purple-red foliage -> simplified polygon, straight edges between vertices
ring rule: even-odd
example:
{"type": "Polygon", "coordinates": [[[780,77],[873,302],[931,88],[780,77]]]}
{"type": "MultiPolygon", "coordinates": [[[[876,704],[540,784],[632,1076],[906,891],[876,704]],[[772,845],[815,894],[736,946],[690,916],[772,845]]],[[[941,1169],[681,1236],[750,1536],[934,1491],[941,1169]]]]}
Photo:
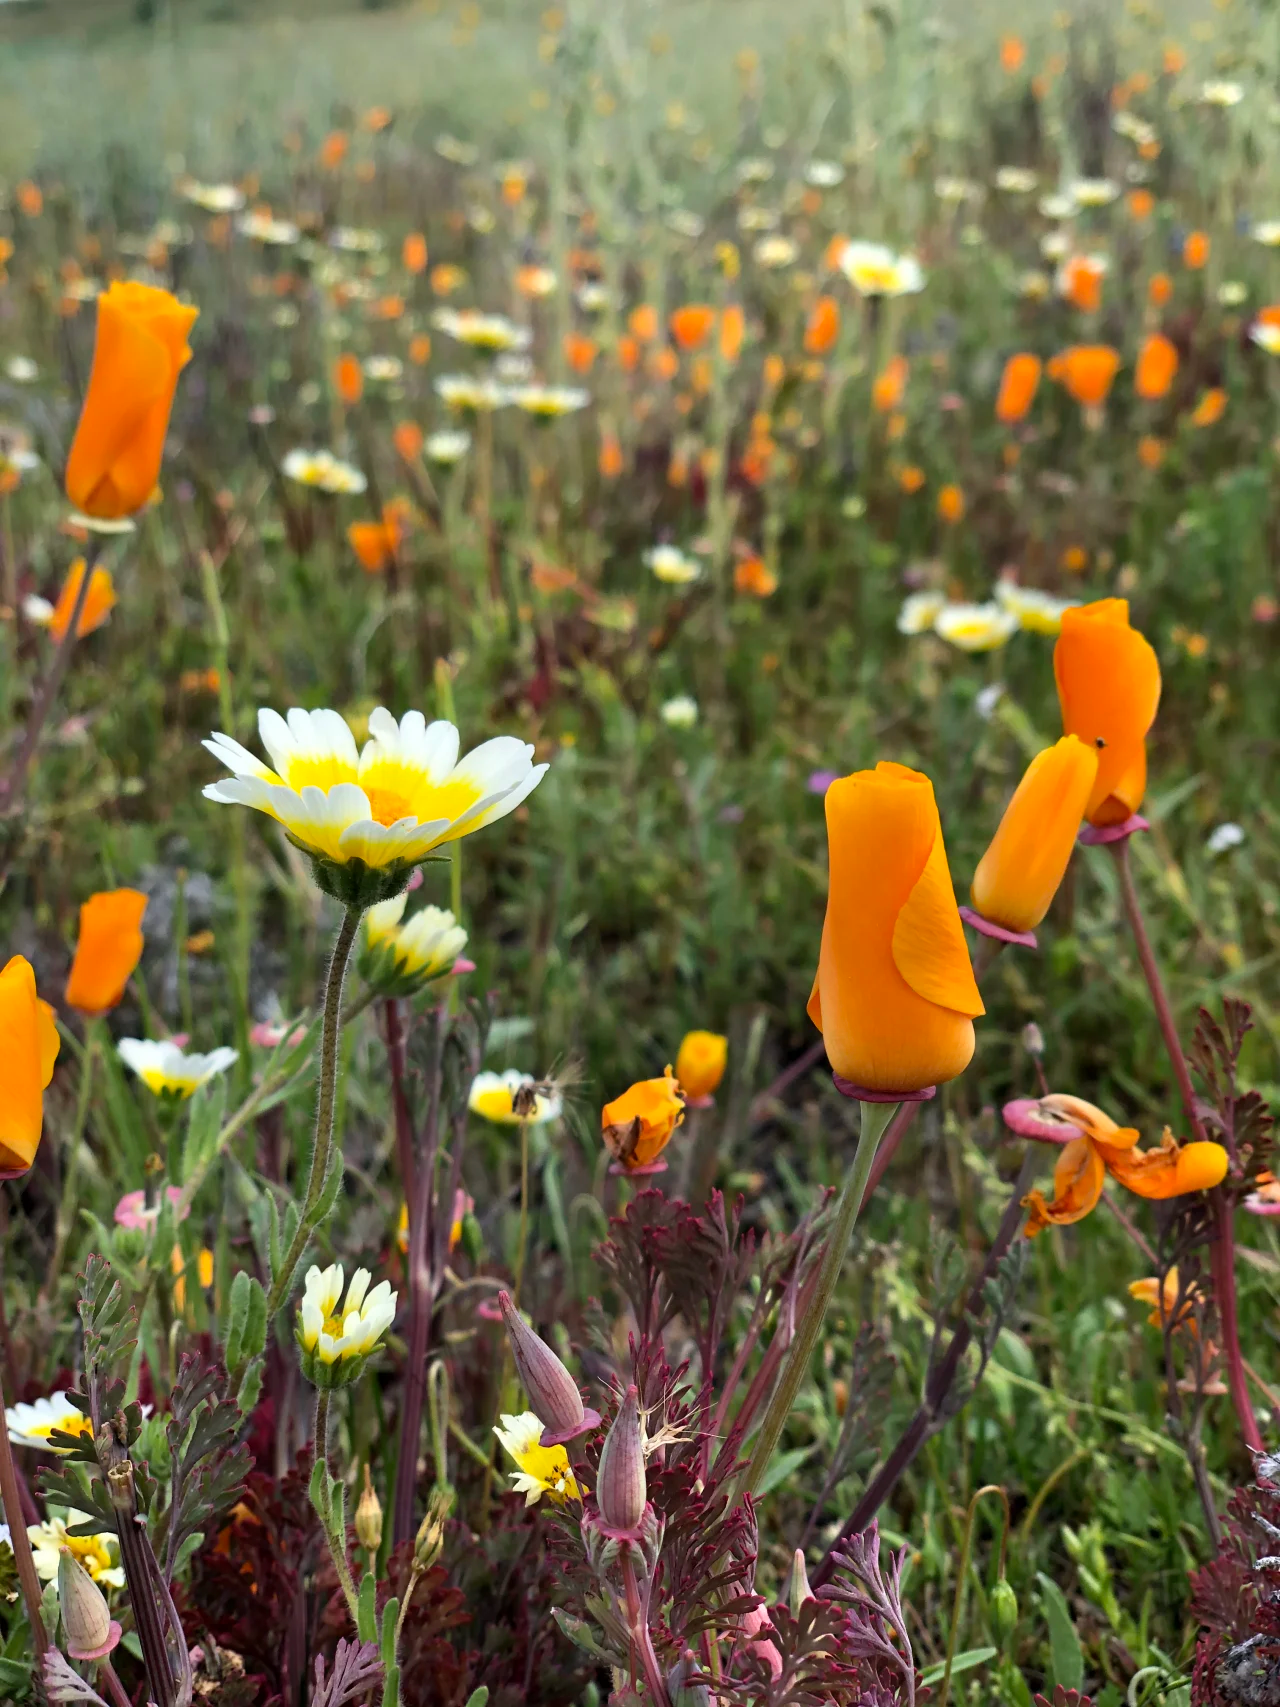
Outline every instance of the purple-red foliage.
{"type": "Polygon", "coordinates": [[[1192,1576],[1192,1609],[1203,1627],[1197,1644],[1192,1683],[1192,1707],[1280,1707],[1280,1485],[1280,1453],[1259,1461],[1257,1485],[1237,1490],[1229,1502],[1224,1537],[1216,1558],[1192,1576]]]}

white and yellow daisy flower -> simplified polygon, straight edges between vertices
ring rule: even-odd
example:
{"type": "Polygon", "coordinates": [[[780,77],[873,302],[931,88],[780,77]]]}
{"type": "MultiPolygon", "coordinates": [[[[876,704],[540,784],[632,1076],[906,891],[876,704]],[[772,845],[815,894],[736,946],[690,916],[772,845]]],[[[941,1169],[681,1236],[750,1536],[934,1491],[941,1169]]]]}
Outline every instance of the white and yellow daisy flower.
{"type": "Polygon", "coordinates": [[[205,184],[186,176],[176,184],[177,191],[186,201],[212,214],[220,214],[236,212],[245,206],[245,195],[236,185],[228,183],[205,184]]]}
{"type": "Polygon", "coordinates": [[[677,695],[664,702],[660,709],[660,715],[664,723],[669,727],[684,730],[692,729],[697,723],[699,712],[697,701],[691,695],[677,695]]]}
{"type": "Polygon", "coordinates": [[[775,234],[760,238],[753,247],[753,256],[756,263],[767,270],[778,270],[791,266],[797,259],[799,251],[794,239],[781,234],[775,234]]]}
{"type": "Polygon", "coordinates": [[[554,419],[583,409],[591,402],[590,393],[581,387],[532,385],[516,387],[510,394],[511,402],[528,414],[541,419],[554,419]]]}
{"type": "Polygon", "coordinates": [[[1256,222],[1251,228],[1251,234],[1254,240],[1265,246],[1272,247],[1280,247],[1280,219],[1256,222]]]}
{"type": "Polygon", "coordinates": [[[1030,194],[1036,189],[1038,182],[1038,175],[1033,169],[1013,165],[999,167],[995,176],[995,184],[998,189],[1007,194],[1030,194]]]}
{"type": "Polygon", "coordinates": [[[115,1533],[106,1532],[80,1537],[68,1534],[68,1528],[76,1528],[91,1520],[87,1514],[71,1508],[64,1518],[55,1516],[43,1523],[29,1526],[27,1531],[37,1575],[45,1583],[57,1580],[59,1560],[64,1550],[69,1551],[100,1588],[124,1588],[125,1576],[119,1560],[119,1544],[115,1533]]]}
{"type": "Polygon", "coordinates": [[[840,268],[853,286],[863,296],[896,296],[919,293],[924,287],[925,279],[918,260],[910,254],[898,254],[884,245],[855,240],[846,243],[840,255],[840,268]]]}
{"type": "Polygon", "coordinates": [[[469,1107],[472,1112],[496,1125],[542,1124],[560,1118],[563,1103],[559,1097],[537,1088],[536,1083],[530,1076],[509,1068],[504,1073],[482,1072],[475,1077],[469,1095],[469,1107]]]}
{"type": "Polygon", "coordinates": [[[157,1041],[122,1037],[117,1046],[118,1055],[154,1094],[189,1098],[203,1084],[227,1071],[239,1057],[236,1050],[224,1046],[206,1054],[185,1052],[179,1045],[169,1040],[157,1041]]]}
{"type": "Polygon", "coordinates": [[[362,366],[365,377],[376,383],[390,383],[398,380],[403,376],[404,366],[400,358],[390,355],[371,355],[364,360],[362,366]]]}
{"type": "Polygon", "coordinates": [[[424,452],[429,460],[443,466],[451,466],[459,462],[471,446],[471,435],[464,430],[441,430],[427,436],[424,445],[424,452]]]}
{"type": "Polygon", "coordinates": [[[973,652],[992,650],[1004,645],[1019,626],[1018,618],[994,602],[984,604],[964,603],[944,604],[934,621],[934,630],[940,637],[962,650],[973,652]]]}
{"type": "Polygon", "coordinates": [[[533,746],[506,735],[484,742],[459,762],[459,731],[444,720],[427,723],[421,711],[408,711],[399,722],[382,706],[368,716],[369,739],[359,751],[352,730],[337,711],[290,709],[287,718],[268,708],[259,712],[259,737],[275,768],[270,768],[228,735],[217,733],[203,744],[234,773],[232,778],[206,786],[204,795],[215,802],[247,805],[278,820],[294,843],[318,861],[317,877],[332,885],[338,869],[359,864],[349,875],[361,892],[348,895],[342,883],[329,889],[347,902],[387,900],[433,848],[476,831],[513,811],[536,787],[549,766],[532,764],[533,746]],[[366,867],[394,885],[374,894],[357,881],[366,867]]]}
{"type": "Polygon", "coordinates": [[[290,221],[273,217],[268,211],[258,209],[247,212],[236,222],[237,230],[242,234],[266,246],[290,246],[299,242],[301,235],[300,228],[290,221]]]}
{"type": "Polygon", "coordinates": [[[1251,326],[1249,335],[1252,341],[1269,354],[1280,354],[1280,326],[1269,322],[1260,321],[1251,326]]]}
{"type": "Polygon", "coordinates": [[[32,1403],[22,1403],[6,1408],[5,1415],[6,1425],[13,1444],[60,1453],[65,1449],[50,1444],[50,1437],[55,1429],[71,1435],[93,1435],[92,1420],[72,1403],[69,1394],[64,1391],[40,1398],[32,1403]]]}
{"type": "Polygon", "coordinates": [[[465,946],[468,937],[451,912],[430,905],[420,910],[406,923],[403,918],[408,899],[407,892],[370,908],[365,919],[368,951],[360,967],[365,980],[390,994],[407,993],[421,984],[450,972],[465,946]]]}
{"type": "Polygon", "coordinates": [[[822,189],[836,188],[845,178],[845,168],[837,162],[819,159],[808,161],[803,170],[803,176],[806,183],[815,188],[822,189]]]}
{"type": "Polygon", "coordinates": [[[472,348],[493,351],[525,350],[533,340],[529,329],[516,324],[504,316],[472,309],[458,310],[441,306],[432,316],[432,324],[451,338],[472,348]]]}
{"type": "Polygon", "coordinates": [[[702,574],[701,566],[696,559],[673,545],[663,544],[651,548],[644,553],[644,561],[657,579],[671,585],[686,585],[698,579],[702,574]]]}
{"type": "Polygon", "coordinates": [[[1233,107],[1244,99],[1244,86],[1237,82],[1228,80],[1210,80],[1203,83],[1199,97],[1202,104],[1223,109],[1233,107]]]}
{"type": "Polygon", "coordinates": [[[995,598],[1001,609],[1013,615],[1022,629],[1031,632],[1054,635],[1060,633],[1063,613],[1078,604],[1079,600],[1062,600],[1038,589],[1024,587],[1009,579],[1002,579],[996,585],[995,598]]]}
{"type": "Polygon", "coordinates": [[[465,375],[442,375],[434,381],[436,392],[447,406],[456,410],[474,413],[492,411],[508,405],[511,400],[508,388],[491,379],[465,375]]]}
{"type": "Polygon", "coordinates": [[[370,1290],[371,1272],[363,1268],[356,1271],[344,1296],[344,1273],[342,1265],[334,1264],[323,1271],[313,1264],[307,1271],[295,1329],[304,1376],[317,1387],[330,1388],[346,1385],[358,1377],[395,1317],[398,1297],[385,1279],[370,1290]]]}
{"type": "Polygon", "coordinates": [[[580,1502],[581,1496],[564,1446],[542,1447],[541,1441],[544,1425],[534,1412],[526,1412],[519,1415],[503,1414],[493,1432],[518,1468],[509,1474],[513,1488],[525,1495],[526,1506],[533,1505],[545,1494],[559,1503],[570,1499],[580,1502]]]}
{"type": "Polygon", "coordinates": [[[283,473],[289,478],[301,484],[332,494],[359,495],[367,489],[366,476],[357,468],[340,460],[329,451],[298,448],[288,452],[282,462],[283,473]]]}
{"type": "Polygon", "coordinates": [[[917,635],[932,630],[938,616],[947,602],[944,593],[933,591],[921,591],[909,595],[899,610],[896,626],[899,632],[908,635],[917,635]]]}
{"type": "Polygon", "coordinates": [[[1112,179],[1082,177],[1071,182],[1067,189],[1067,193],[1075,205],[1082,208],[1096,208],[1106,206],[1115,201],[1119,194],[1119,185],[1112,179]]]}

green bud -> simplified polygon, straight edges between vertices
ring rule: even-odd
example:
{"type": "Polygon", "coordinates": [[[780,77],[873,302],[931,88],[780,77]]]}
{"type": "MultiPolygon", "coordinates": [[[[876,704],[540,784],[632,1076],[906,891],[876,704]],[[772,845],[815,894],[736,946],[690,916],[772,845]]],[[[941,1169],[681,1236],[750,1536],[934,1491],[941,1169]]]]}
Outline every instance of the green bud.
{"type": "Polygon", "coordinates": [[[1006,1577],[1002,1574],[992,1590],[990,1601],[990,1613],[994,1634],[1001,1645],[1009,1639],[1017,1623],[1018,1615],[1018,1605],[1016,1596],[1006,1577]]]}

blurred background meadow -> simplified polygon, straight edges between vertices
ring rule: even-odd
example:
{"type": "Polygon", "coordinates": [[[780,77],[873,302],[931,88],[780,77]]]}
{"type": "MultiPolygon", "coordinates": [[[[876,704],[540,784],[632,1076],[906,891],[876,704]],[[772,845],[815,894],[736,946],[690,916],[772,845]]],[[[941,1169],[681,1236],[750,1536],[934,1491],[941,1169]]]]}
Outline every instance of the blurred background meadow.
{"type": "MultiPolygon", "coordinates": [[[[931,776],[961,897],[1022,767],[1059,732],[1051,637],[1059,603],[1122,596],[1159,655],[1164,684],[1135,871],[1180,1022],[1233,996],[1253,1005],[1241,1081],[1280,1095],[1280,797],[1277,793],[1277,354],[1255,331],[1280,321],[1280,11],[1259,2],[1029,9],[857,0],[481,0],[402,7],[274,0],[7,0],[0,13],[1,741],[14,744],[51,641],[33,614],[92,545],[115,579],[111,617],[79,644],[19,819],[4,826],[0,938],[60,989],[86,895],[122,883],[148,892],[145,956],[112,1029],[237,1046],[236,1094],[252,1083],[251,1028],[314,1006],[335,913],[284,838],[200,798],[216,769],[199,742],[216,727],[253,746],[257,707],[336,706],[359,730],[375,705],[457,717],[465,748],[493,733],[522,734],[551,771],[503,833],[467,841],[454,869],[427,867],[429,899],[460,894],[473,992],[495,992],[487,1066],[559,1079],[565,1120],[535,1131],[528,1287],[579,1335],[602,1285],[590,1257],[619,1201],[599,1147],[597,1108],[632,1080],[661,1072],[691,1027],[728,1034],[730,1063],[715,1115],[670,1156],[679,1178],[718,1182],[761,1234],[792,1228],[848,1164],[857,1117],[831,1087],[805,1014],[826,898],[825,780],[891,757],[931,776]],[[200,307],[157,505],[120,538],[78,537],[58,482],[93,350],[93,297],[116,276],[166,284],[200,307]],[[837,264],[850,238],[917,257],[922,290],[860,298],[837,264]],[[1033,404],[1012,422],[995,413],[1006,358],[1023,350],[1050,364],[1033,404]],[[1095,344],[1119,353],[1111,389],[1089,400],[1053,357],[1095,344]],[[440,309],[504,315],[530,347],[477,352],[440,309]],[[361,492],[327,492],[291,473],[290,452],[325,448],[358,473],[361,492]],[[1164,388],[1134,379],[1156,331],[1178,354],[1164,388]],[[490,375],[546,394],[481,408],[490,375]],[[935,630],[938,608],[995,604],[935,630]]],[[[952,1700],[1023,1703],[1058,1682],[1108,1702],[1184,1702],[1196,1632],[1187,1578],[1211,1553],[1186,1454],[1166,1425],[1162,1337],[1127,1288],[1153,1270],[1125,1225],[1104,1213],[1037,1239],[969,1403],[925,1445],[880,1520],[909,1550],[910,1634],[923,1667],[963,1651],[952,1700]],[[992,1482],[1010,1497],[1011,1631],[992,1610],[999,1526],[979,1515],[967,1564],[961,1546],[971,1497],[992,1482]]],[[[997,1111],[1047,1078],[1154,1135],[1175,1115],[1168,1068],[1104,854],[1080,849],[1032,953],[1007,950],[987,977],[974,1066],[926,1107],[871,1203],[761,1516],[761,1580],[777,1593],[801,1534],[823,1547],[919,1399],[934,1317],[987,1248],[1021,1158],[997,1111]],[[882,1330],[897,1360],[875,1433],[847,1438],[854,1335],[864,1322],[882,1330]]],[[[372,1023],[345,1034],[344,1146],[353,1194],[326,1237],[336,1257],[394,1251],[399,1202],[382,1047],[372,1023]]],[[[58,1190],[55,1158],[10,1193],[3,1287],[14,1356],[33,1392],[75,1359],[70,1260],[36,1296],[58,1190]]],[[[108,1059],[87,1117],[68,1069],[48,1093],[47,1151],[79,1122],[90,1142],[83,1195],[103,1209],[139,1182],[160,1137],[121,1064],[108,1059]]],[[[1245,1216],[1238,1274],[1243,1334],[1264,1434],[1274,1445],[1279,1247],[1267,1220],[1245,1216]]],[[[477,1270],[503,1273],[518,1237],[518,1153],[498,1126],[473,1141],[477,1270]]],[[[1218,1503],[1251,1472],[1226,1396],[1209,1398],[1203,1441],[1218,1503]]],[[[236,1264],[234,1213],[206,1212],[220,1283],[236,1264]]],[[[280,1141],[305,1156],[311,1106],[289,1104],[280,1141]]],[[[1131,1216],[1156,1241],[1152,1205],[1131,1216]]]]}

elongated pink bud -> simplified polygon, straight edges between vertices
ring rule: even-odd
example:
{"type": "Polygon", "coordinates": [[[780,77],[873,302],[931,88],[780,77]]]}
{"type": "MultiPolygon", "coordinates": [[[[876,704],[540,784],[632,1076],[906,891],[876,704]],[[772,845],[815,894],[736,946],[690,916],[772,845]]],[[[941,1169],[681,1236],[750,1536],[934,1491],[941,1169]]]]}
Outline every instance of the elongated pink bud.
{"type": "Polygon", "coordinates": [[[524,1320],[507,1292],[501,1291],[498,1298],[518,1376],[532,1408],[548,1433],[570,1437],[582,1430],[585,1418],[584,1405],[576,1382],[561,1360],[524,1320]]]}
{"type": "Polygon", "coordinates": [[[636,1531],[643,1518],[647,1497],[643,1443],[637,1389],[634,1384],[628,1387],[621,1407],[610,1428],[601,1452],[598,1476],[597,1501],[603,1522],[614,1531],[636,1531]]]}

